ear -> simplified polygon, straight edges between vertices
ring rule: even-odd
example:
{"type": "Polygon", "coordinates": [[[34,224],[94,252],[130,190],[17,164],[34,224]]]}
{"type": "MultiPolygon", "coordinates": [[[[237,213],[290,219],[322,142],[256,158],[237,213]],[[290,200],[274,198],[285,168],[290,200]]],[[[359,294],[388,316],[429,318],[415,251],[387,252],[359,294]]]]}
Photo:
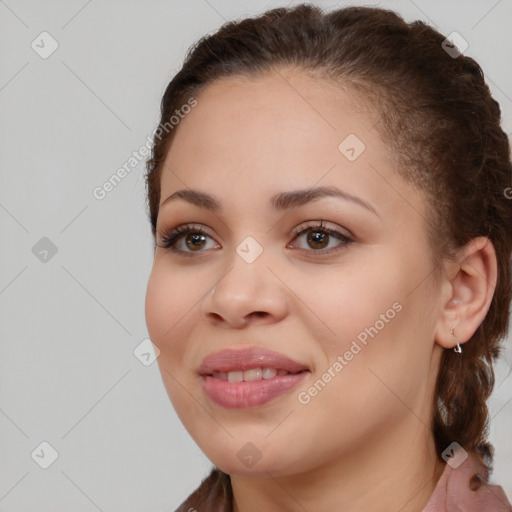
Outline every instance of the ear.
{"type": "Polygon", "coordinates": [[[491,241],[485,237],[478,237],[473,239],[465,246],[459,250],[456,260],[447,263],[442,289],[447,292],[443,294],[440,314],[435,328],[435,341],[444,348],[452,348],[469,340],[483,321],[489,309],[496,285],[497,279],[497,262],[495,250],[491,241]],[[454,334],[450,333],[454,327],[454,334]]]}

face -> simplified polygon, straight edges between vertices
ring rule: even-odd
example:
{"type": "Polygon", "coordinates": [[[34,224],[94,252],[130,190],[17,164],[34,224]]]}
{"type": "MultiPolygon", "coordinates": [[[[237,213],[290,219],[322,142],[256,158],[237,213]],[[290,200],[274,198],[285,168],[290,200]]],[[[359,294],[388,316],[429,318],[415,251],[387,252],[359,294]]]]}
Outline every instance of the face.
{"type": "MultiPolygon", "coordinates": [[[[179,123],[162,171],[156,252],[146,294],[146,319],[150,337],[160,351],[158,362],[167,393],[185,428],[210,460],[227,473],[284,475],[309,470],[337,459],[369,451],[377,439],[396,448],[405,436],[427,431],[420,420],[428,424],[440,350],[433,340],[440,293],[431,279],[431,256],[425,224],[428,209],[422,194],[409,186],[397,173],[391,153],[375,128],[378,119],[363,99],[334,85],[292,70],[282,69],[251,80],[240,77],[218,80],[196,96],[197,106],[179,123]],[[274,376],[274,370],[247,372],[239,383],[248,348],[271,350],[300,364],[290,374],[274,376]],[[204,358],[227,348],[236,351],[217,366],[207,365],[210,376],[200,375],[204,358]],[[230,362],[239,369],[229,376],[212,373],[230,362]],[[190,195],[191,190],[213,198],[190,195]]],[[[257,355],[244,369],[286,366],[278,359],[258,359],[257,355]]]]}

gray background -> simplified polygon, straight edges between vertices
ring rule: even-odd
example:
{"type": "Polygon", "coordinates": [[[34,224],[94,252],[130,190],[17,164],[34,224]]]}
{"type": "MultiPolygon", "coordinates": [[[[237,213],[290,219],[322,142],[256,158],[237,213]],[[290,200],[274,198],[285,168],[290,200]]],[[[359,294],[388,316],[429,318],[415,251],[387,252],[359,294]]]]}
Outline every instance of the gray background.
{"type": "MultiPolygon", "coordinates": [[[[215,0],[163,1],[79,0],[65,1],[0,0],[0,121],[1,158],[0,219],[1,226],[0,281],[0,511],[8,512],[171,511],[195,488],[211,466],[183,428],[166,395],[156,363],[145,366],[132,352],[147,336],[144,314],[145,289],[152,262],[152,242],[145,210],[143,163],[134,169],[101,201],[92,194],[144,143],[157,123],[161,95],[172,74],[177,71],[187,48],[202,35],[219,27],[224,21],[294,2],[215,0]],[[60,46],[45,60],[30,45],[44,30],[50,33],[60,46]],[[38,446],[45,440],[58,452],[58,458],[46,470],[39,466],[52,455],[48,448],[38,446]],[[53,255],[48,246],[47,237],[58,251],[53,255]]],[[[470,43],[466,53],[481,63],[494,96],[501,104],[506,132],[512,132],[512,57],[512,0],[447,1],[406,0],[363,3],[397,9],[407,20],[424,19],[445,34],[458,31],[470,43]]],[[[490,403],[492,422],[491,438],[497,448],[494,479],[512,496],[512,445],[508,441],[512,424],[512,350],[509,343],[504,359],[498,367],[496,388],[490,403]]],[[[314,2],[329,9],[347,2],[314,2]]]]}

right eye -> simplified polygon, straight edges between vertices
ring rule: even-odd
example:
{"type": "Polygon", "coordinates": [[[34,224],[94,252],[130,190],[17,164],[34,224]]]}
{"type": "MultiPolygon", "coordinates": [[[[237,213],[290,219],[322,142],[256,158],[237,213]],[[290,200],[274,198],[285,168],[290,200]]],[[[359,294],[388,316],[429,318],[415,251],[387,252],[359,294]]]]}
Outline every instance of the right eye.
{"type": "MultiPolygon", "coordinates": [[[[195,225],[186,224],[160,235],[160,241],[158,246],[184,256],[192,256],[194,252],[204,252],[202,249],[206,248],[208,239],[213,240],[205,230],[195,225]]],[[[209,248],[221,247],[215,242],[215,246],[209,248]]]]}

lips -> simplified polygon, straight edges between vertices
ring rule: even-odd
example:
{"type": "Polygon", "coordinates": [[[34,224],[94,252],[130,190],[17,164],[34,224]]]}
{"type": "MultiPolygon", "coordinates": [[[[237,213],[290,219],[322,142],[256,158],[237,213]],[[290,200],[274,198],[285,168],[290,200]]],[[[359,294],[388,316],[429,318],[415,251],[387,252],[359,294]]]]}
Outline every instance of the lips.
{"type": "Polygon", "coordinates": [[[300,383],[310,372],[309,367],[276,352],[260,348],[241,348],[239,349],[227,349],[210,355],[205,358],[198,370],[201,380],[202,387],[207,397],[216,404],[227,409],[241,409],[262,406],[288,392],[300,383]]]}
{"type": "Polygon", "coordinates": [[[206,357],[202,362],[198,370],[199,375],[204,376],[210,375],[212,376],[217,372],[223,373],[238,372],[244,372],[254,369],[276,369],[278,374],[280,370],[293,374],[310,370],[307,366],[291,359],[277,352],[266,349],[258,348],[241,348],[239,349],[226,349],[212,354],[206,357]]]}

